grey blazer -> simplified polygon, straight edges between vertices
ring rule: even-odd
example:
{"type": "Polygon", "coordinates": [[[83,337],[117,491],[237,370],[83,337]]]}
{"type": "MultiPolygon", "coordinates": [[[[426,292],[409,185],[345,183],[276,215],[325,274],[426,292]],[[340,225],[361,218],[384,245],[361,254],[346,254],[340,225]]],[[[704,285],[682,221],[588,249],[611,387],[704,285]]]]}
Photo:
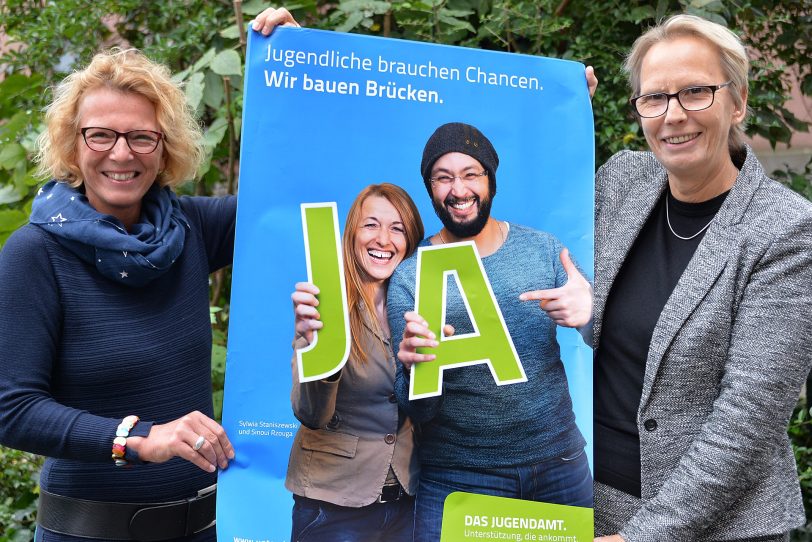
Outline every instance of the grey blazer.
{"type": "MultiPolygon", "coordinates": [[[[295,494],[348,507],[359,507],[371,504],[378,498],[391,467],[406,492],[411,495],[415,493],[418,477],[415,429],[410,419],[400,413],[394,395],[395,361],[389,342],[376,334],[367,320],[365,324],[364,348],[370,358],[363,364],[350,358],[335,381],[329,379],[299,384],[295,352],[292,358],[293,383],[291,397],[294,414],[302,423],[295,437],[291,451],[285,486],[295,494]]],[[[294,343],[295,349],[307,346],[305,340],[301,338],[294,343]]]]}
{"type": "MultiPolygon", "coordinates": [[[[656,325],[648,353],[637,421],[640,438],[642,495],[639,507],[619,533],[629,542],[646,541],[731,540],[785,532],[805,522],[795,463],[786,430],[803,382],[812,364],[812,204],[767,177],[749,147],[746,160],[732,189],[664,307],[656,325]]],[[[595,344],[599,344],[603,311],[611,286],[632,244],[666,186],[668,174],[651,153],[624,151],[609,159],[596,176],[595,303],[594,314],[595,344]]]]}

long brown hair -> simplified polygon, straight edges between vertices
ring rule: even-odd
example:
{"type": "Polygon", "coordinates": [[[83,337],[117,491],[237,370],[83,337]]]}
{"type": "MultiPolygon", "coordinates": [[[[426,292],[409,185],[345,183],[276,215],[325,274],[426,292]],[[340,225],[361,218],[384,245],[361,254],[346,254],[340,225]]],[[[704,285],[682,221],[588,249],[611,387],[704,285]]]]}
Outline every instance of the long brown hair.
{"type": "MultiPolygon", "coordinates": [[[[343,248],[343,257],[349,312],[351,339],[351,347],[350,358],[363,363],[367,361],[368,353],[364,350],[361,338],[364,333],[364,306],[372,315],[374,310],[373,300],[366,280],[367,274],[355,256],[354,245],[361,220],[362,207],[367,198],[375,196],[382,197],[392,204],[399,214],[404,227],[406,244],[404,258],[409,257],[416,249],[424,234],[424,228],[418,211],[412,199],[401,187],[388,183],[368,185],[359,193],[348,212],[342,244],[343,248]]],[[[374,317],[372,321],[381,332],[381,326],[374,317]]]]}

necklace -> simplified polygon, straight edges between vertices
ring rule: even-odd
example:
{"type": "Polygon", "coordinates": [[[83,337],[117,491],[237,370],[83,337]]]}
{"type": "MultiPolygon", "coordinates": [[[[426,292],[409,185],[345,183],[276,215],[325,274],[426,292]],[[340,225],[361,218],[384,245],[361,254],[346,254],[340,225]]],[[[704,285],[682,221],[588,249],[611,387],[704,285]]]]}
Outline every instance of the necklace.
{"type": "MultiPolygon", "coordinates": [[[[503,226],[501,222],[497,221],[497,225],[500,233],[501,239],[501,240],[502,245],[505,241],[505,234],[503,230],[503,226]]],[[[442,232],[442,228],[441,230],[439,230],[437,235],[438,235],[440,239],[443,244],[447,244],[447,242],[444,237],[442,232]]]]}
{"type": "Polygon", "coordinates": [[[667,224],[672,234],[678,238],[682,240],[690,240],[696,237],[706,230],[711,224],[714,220],[715,216],[703,227],[697,232],[693,235],[686,237],[681,236],[675,232],[670,222],[668,196],[666,196],[666,214],[667,224]]]}

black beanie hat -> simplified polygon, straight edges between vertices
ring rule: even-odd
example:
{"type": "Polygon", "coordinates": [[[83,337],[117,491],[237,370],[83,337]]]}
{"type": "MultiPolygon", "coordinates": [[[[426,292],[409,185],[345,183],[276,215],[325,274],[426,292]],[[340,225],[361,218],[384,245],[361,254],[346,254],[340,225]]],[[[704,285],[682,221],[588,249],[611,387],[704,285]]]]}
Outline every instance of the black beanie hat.
{"type": "Polygon", "coordinates": [[[425,145],[421,163],[421,173],[427,190],[431,196],[431,185],[430,181],[431,171],[436,161],[445,154],[452,152],[459,152],[470,156],[478,160],[487,171],[489,176],[491,193],[495,195],[496,187],[495,173],[499,163],[499,158],[490,141],[475,127],[468,124],[455,122],[445,124],[436,129],[425,145]]]}

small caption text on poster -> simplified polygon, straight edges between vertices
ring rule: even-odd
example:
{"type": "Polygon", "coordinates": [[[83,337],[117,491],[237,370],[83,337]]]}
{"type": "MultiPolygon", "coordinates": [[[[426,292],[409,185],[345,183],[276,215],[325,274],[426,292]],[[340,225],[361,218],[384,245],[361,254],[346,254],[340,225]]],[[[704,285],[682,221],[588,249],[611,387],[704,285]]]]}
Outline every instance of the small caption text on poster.
{"type": "Polygon", "coordinates": [[[260,420],[239,420],[239,427],[236,434],[257,437],[267,437],[291,439],[300,425],[294,423],[283,423],[260,420]]]}

